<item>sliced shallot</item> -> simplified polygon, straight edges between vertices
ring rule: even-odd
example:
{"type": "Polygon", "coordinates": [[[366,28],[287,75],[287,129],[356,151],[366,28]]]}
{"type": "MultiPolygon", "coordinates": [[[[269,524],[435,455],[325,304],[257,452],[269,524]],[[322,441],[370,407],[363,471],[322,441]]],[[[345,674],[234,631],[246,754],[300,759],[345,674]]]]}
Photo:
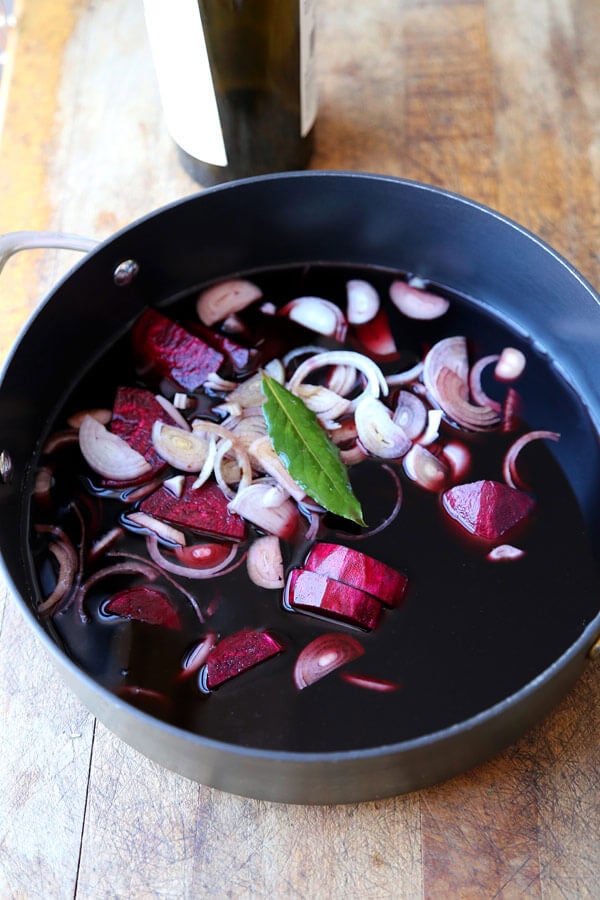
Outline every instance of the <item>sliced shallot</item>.
{"type": "Polygon", "coordinates": [[[286,491],[292,497],[297,501],[301,501],[305,496],[305,491],[292,477],[276,452],[268,435],[264,435],[253,441],[249,448],[250,457],[260,469],[273,477],[286,491]]]}
{"type": "Polygon", "coordinates": [[[416,439],[425,429],[427,422],[427,408],[421,399],[411,392],[407,390],[401,390],[398,394],[396,405],[393,415],[393,421],[403,429],[408,438],[412,440],[416,439]]]}
{"type": "Polygon", "coordinates": [[[128,482],[136,479],[152,471],[152,466],[142,455],[128,445],[123,439],[107,430],[107,428],[90,415],[84,415],[79,430],[79,443],[82,454],[89,466],[96,472],[106,478],[116,481],[128,482]]]}
{"type": "Polygon", "coordinates": [[[181,531],[166,523],[144,512],[137,511],[123,516],[122,521],[127,526],[132,525],[134,531],[149,532],[153,533],[156,537],[170,545],[179,545],[183,546],[185,543],[185,536],[181,531]]]}
{"type": "Polygon", "coordinates": [[[203,543],[181,546],[176,546],[173,548],[175,555],[180,563],[190,568],[206,570],[225,564],[230,560],[233,547],[232,543],[203,542],[203,543]]]}
{"type": "Polygon", "coordinates": [[[163,570],[172,574],[196,580],[201,580],[228,573],[238,566],[244,558],[245,553],[234,563],[237,552],[237,546],[233,544],[227,556],[218,563],[208,568],[199,568],[189,565],[174,563],[161,553],[155,536],[149,535],[146,540],[148,553],[153,561],[163,570]]]}
{"type": "Polygon", "coordinates": [[[526,358],[522,351],[512,347],[507,347],[503,349],[496,366],[494,374],[497,379],[501,381],[513,381],[519,378],[522,374],[526,366],[526,358]]]}
{"type": "Polygon", "coordinates": [[[389,293],[393,304],[407,317],[420,320],[429,320],[437,318],[445,314],[449,307],[449,301],[445,298],[414,286],[415,280],[410,284],[400,280],[394,280],[390,286],[389,293]]]}
{"type": "Polygon", "coordinates": [[[425,447],[419,444],[415,444],[404,457],[403,462],[404,469],[409,478],[425,489],[434,492],[443,491],[447,485],[451,469],[447,463],[433,454],[425,447]]]}
{"type": "Polygon", "coordinates": [[[264,481],[258,481],[239,490],[235,497],[229,504],[230,509],[270,534],[274,534],[285,540],[291,539],[297,529],[300,519],[297,507],[291,500],[287,499],[276,506],[265,505],[265,500],[269,504],[269,494],[272,490],[272,484],[264,481]]]}
{"type": "Polygon", "coordinates": [[[497,401],[487,395],[482,386],[481,379],[484,369],[490,365],[499,361],[501,357],[497,354],[493,354],[481,358],[474,363],[469,373],[469,387],[472,397],[476,404],[483,406],[490,406],[499,412],[501,409],[501,404],[497,401]]]}
{"type": "Polygon", "coordinates": [[[369,322],[374,319],[378,312],[380,307],[380,300],[378,292],[369,282],[358,279],[353,279],[348,281],[346,285],[347,297],[347,316],[348,322],[352,325],[361,325],[369,322]]]}
{"type": "Polygon", "coordinates": [[[495,547],[487,554],[487,559],[491,561],[506,561],[518,559],[525,555],[525,551],[511,544],[503,544],[495,547]]]}
{"type": "Polygon", "coordinates": [[[341,342],[345,339],[347,327],[346,319],[340,308],[330,301],[319,297],[305,296],[293,300],[287,304],[280,310],[280,314],[286,316],[291,320],[313,331],[335,339],[341,342]]]}
{"type": "Polygon", "coordinates": [[[516,466],[517,459],[520,453],[525,446],[534,440],[545,439],[557,442],[561,438],[559,433],[543,430],[533,430],[519,437],[509,448],[504,458],[503,465],[503,476],[507,484],[513,488],[522,488],[526,490],[527,486],[517,473],[516,466]]]}
{"type": "Polygon", "coordinates": [[[222,321],[232,314],[240,311],[262,297],[262,291],[258,286],[245,279],[230,279],[205,289],[199,296],[195,306],[199,318],[208,327],[222,321]]]}
{"type": "Polygon", "coordinates": [[[340,673],[340,678],[349,684],[382,693],[389,693],[398,690],[401,686],[398,682],[373,676],[347,672],[340,673]]]}
{"type": "Polygon", "coordinates": [[[361,443],[368,452],[379,458],[392,459],[401,457],[410,449],[412,442],[402,427],[393,421],[389,409],[380,401],[372,397],[364,397],[355,409],[355,420],[358,437],[361,443]]]}
{"type": "Polygon", "coordinates": [[[174,425],[168,425],[158,420],[153,426],[152,433],[153,445],[161,458],[180,471],[194,473],[201,471],[207,459],[210,449],[210,442],[195,430],[191,432],[174,425]]]}
{"type": "Polygon", "coordinates": [[[268,589],[278,589],[283,587],[284,581],[284,569],[279,539],[273,535],[265,535],[254,541],[249,548],[246,562],[248,574],[251,581],[258,586],[268,589]]]}
{"type": "Polygon", "coordinates": [[[341,365],[350,366],[362,372],[367,380],[367,384],[360,396],[351,401],[354,408],[364,396],[380,397],[380,393],[386,397],[389,391],[385,378],[377,364],[364,355],[353,351],[335,350],[318,353],[303,362],[293,374],[288,384],[289,391],[295,392],[297,387],[304,382],[308,375],[323,367],[341,365]]]}
{"type": "Polygon", "coordinates": [[[180,679],[185,679],[197,673],[206,661],[210,652],[215,645],[217,640],[217,636],[215,632],[209,631],[188,651],[182,662],[182,667],[178,677],[180,679]]]}
{"type": "Polygon", "coordinates": [[[364,654],[365,650],[361,643],[353,636],[337,633],[327,633],[319,636],[305,646],[298,656],[294,668],[294,682],[297,688],[301,690],[313,684],[337,669],[364,654]]]}
{"type": "Polygon", "coordinates": [[[66,539],[50,542],[48,549],[54,556],[59,566],[57,581],[53,590],[38,606],[38,612],[44,614],[52,611],[61,600],[70,592],[73,587],[78,569],[78,559],[76,551],[70,541],[66,539]]]}

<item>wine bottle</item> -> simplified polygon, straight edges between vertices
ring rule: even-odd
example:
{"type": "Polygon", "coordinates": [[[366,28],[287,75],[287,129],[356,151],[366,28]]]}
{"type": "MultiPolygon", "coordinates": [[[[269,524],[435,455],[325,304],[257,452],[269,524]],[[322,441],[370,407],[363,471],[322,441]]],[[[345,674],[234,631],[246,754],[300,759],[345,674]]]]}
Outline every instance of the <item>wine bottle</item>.
{"type": "Polygon", "coordinates": [[[168,0],[144,0],[147,31],[167,127],[178,148],[180,160],[187,173],[204,186],[241,177],[307,167],[313,149],[317,99],[315,60],[316,0],[168,0]]]}

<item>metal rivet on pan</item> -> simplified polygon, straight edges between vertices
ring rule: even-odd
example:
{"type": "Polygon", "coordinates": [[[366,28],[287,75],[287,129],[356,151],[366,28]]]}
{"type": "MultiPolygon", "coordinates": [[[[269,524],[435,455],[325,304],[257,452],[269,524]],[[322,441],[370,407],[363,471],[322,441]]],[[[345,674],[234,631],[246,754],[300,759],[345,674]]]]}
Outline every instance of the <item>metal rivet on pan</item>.
{"type": "Polygon", "coordinates": [[[600,661],[600,639],[599,637],[592,646],[588,652],[588,657],[593,661],[600,661]]]}
{"type": "Polygon", "coordinates": [[[13,474],[13,466],[11,458],[7,451],[0,451],[0,480],[4,483],[8,483],[11,481],[13,474]]]}
{"type": "Polygon", "coordinates": [[[113,280],[117,286],[127,286],[139,272],[139,265],[135,260],[129,259],[123,261],[115,267],[113,274],[113,280]]]}

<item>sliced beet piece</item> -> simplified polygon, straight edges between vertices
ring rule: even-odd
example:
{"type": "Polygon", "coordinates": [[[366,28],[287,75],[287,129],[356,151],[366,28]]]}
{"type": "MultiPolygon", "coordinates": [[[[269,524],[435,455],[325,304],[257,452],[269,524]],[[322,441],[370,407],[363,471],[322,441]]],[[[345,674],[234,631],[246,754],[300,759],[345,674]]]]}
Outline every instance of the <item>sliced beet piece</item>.
{"type": "Polygon", "coordinates": [[[258,354],[256,349],[244,346],[234,340],[229,336],[213,330],[199,323],[191,323],[188,327],[190,332],[221,353],[227,360],[233,370],[237,373],[249,374],[257,368],[258,354]]]}
{"type": "Polygon", "coordinates": [[[526,493],[499,482],[488,480],[483,480],[454,486],[443,494],[443,508],[464,528],[473,535],[488,540],[495,540],[527,517],[535,507],[535,501],[526,493]]]}
{"type": "Polygon", "coordinates": [[[205,672],[207,689],[211,690],[228,680],[236,676],[285,650],[285,645],[268,631],[259,631],[251,629],[244,629],[225,637],[214,646],[207,658],[205,672]]]}
{"type": "Polygon", "coordinates": [[[208,375],[217,371],[223,362],[224,358],[223,354],[154,309],[146,309],[131,329],[134,355],[140,374],[157,378],[168,377],[185,390],[192,391],[199,387],[205,382],[208,375]]]}
{"type": "Polygon", "coordinates": [[[144,456],[151,465],[153,473],[163,470],[167,465],[157,453],[152,442],[152,428],[155,421],[159,420],[172,425],[173,421],[151,391],[145,389],[133,387],[119,387],[116,393],[110,425],[110,430],[124,440],[130,446],[144,456]]]}
{"type": "Polygon", "coordinates": [[[181,625],[178,613],[167,596],[161,591],[155,588],[143,585],[130,587],[120,591],[103,604],[103,610],[109,614],[153,625],[157,625],[173,629],[179,629],[181,625]]]}
{"type": "Polygon", "coordinates": [[[370,594],[387,606],[396,607],[403,601],[409,581],[404,575],[385,564],[357,550],[338,544],[318,542],[311,549],[304,565],[305,569],[357,588],[370,594]]]}
{"type": "Polygon", "coordinates": [[[181,496],[177,497],[163,486],[143,500],[140,506],[141,511],[183,529],[188,529],[206,535],[240,541],[245,537],[245,524],[242,517],[228,509],[228,500],[215,481],[208,481],[198,489],[192,489],[197,475],[186,476],[181,496]]]}
{"type": "Polygon", "coordinates": [[[290,573],[286,585],[284,602],[289,608],[312,612],[369,630],[374,629],[378,624],[383,608],[380,602],[371,595],[360,589],[305,569],[295,569],[290,573]]]}

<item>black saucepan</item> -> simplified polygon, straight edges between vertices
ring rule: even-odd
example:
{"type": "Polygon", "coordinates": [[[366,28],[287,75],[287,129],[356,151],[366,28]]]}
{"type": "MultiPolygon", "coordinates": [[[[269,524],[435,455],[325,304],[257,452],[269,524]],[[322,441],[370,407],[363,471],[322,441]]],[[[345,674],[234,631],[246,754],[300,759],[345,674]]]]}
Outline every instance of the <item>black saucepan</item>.
{"type": "MultiPolygon", "coordinates": [[[[549,711],[579,675],[600,633],[600,598],[594,589],[582,597],[563,596],[549,605],[545,596],[533,597],[526,611],[528,635],[515,651],[503,630],[496,664],[485,675],[493,686],[500,667],[511,673],[506,694],[488,694],[475,681],[456,701],[451,722],[435,715],[435,692],[422,696],[429,708],[422,729],[407,740],[332,752],[309,753],[261,749],[216,740],[176,728],[133,707],[100,686],[73,663],[36,616],[36,594],[28,534],[28,508],[33,466],[53,413],[77,378],[118,338],[146,305],[163,305],[211,281],[260,269],[313,262],[372,266],[412,272],[477,301],[485,309],[504,318],[544,354],[566,387],[582,400],[586,418],[575,439],[553,448],[576,496],[598,564],[600,527],[600,300],[585,280],[547,245],[511,221],[471,201],[425,185],[365,174],[313,172],[271,176],[225,185],[171,205],[128,227],[90,252],[49,295],[27,327],[7,363],[0,387],[2,478],[0,485],[0,545],[5,571],[20,608],[73,690],[110,729],[149,757],[200,782],[241,795],[286,802],[317,803],[360,801],[414,790],[459,773],[500,751],[549,711]]],[[[479,619],[449,628],[447,637],[463,670],[481,652],[477,633],[493,625],[483,603],[479,619]]],[[[518,628],[520,611],[511,610],[518,628]]],[[[425,659],[431,649],[419,647],[425,659]]]]}

